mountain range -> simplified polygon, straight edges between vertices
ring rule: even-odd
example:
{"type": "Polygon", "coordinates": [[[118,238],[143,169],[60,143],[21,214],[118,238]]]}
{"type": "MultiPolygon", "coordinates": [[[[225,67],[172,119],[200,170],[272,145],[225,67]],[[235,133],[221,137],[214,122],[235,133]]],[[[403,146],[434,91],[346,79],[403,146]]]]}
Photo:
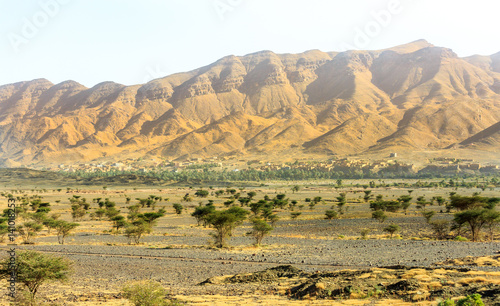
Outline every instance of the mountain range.
{"type": "Polygon", "coordinates": [[[313,50],[298,54],[276,54],[270,51],[263,51],[243,56],[227,56],[209,65],[192,71],[170,75],[139,85],[128,86],[106,81],[88,88],[72,80],[54,84],[44,78],[0,86],[0,166],[39,165],[88,161],[102,158],[119,160],[125,157],[156,156],[171,160],[193,157],[232,156],[242,159],[264,157],[353,155],[373,152],[377,153],[414,151],[467,149],[497,153],[500,149],[500,52],[489,56],[460,57],[448,48],[436,47],[424,40],[383,50],[367,51],[325,52],[313,50]]]}

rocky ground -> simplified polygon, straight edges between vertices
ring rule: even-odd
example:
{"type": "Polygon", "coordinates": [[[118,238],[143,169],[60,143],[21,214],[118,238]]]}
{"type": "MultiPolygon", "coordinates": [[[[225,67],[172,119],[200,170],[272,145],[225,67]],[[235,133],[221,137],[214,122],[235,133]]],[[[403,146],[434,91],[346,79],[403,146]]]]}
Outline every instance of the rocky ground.
{"type": "MultiPolygon", "coordinates": [[[[56,236],[45,229],[34,239],[35,245],[20,245],[18,249],[32,249],[69,258],[74,262],[73,273],[68,283],[47,283],[40,288],[39,295],[46,305],[130,305],[119,293],[127,281],[150,279],[158,281],[177,299],[195,305],[333,305],[337,303],[353,305],[411,305],[415,303],[437,305],[436,300],[443,297],[455,297],[484,289],[493,290],[500,271],[498,260],[500,245],[498,234],[494,242],[442,241],[434,240],[430,227],[414,206],[407,212],[391,213],[384,224],[372,219],[367,203],[359,199],[360,193],[349,193],[348,211],[338,220],[324,220],[324,213],[334,205],[333,199],[339,192],[329,187],[305,187],[299,192],[290,194],[288,187],[257,189],[259,199],[268,194],[288,192],[290,198],[300,201],[320,195],[327,201],[310,209],[306,205],[298,219],[291,219],[290,210],[276,209],[279,219],[270,235],[265,238],[261,247],[253,247],[254,240],[244,234],[252,228],[248,220],[234,231],[230,241],[231,248],[217,249],[210,246],[210,233],[212,229],[196,225],[196,220],[190,215],[198,204],[180,202],[185,193],[194,191],[187,188],[156,190],[127,190],[129,198],[144,198],[156,193],[171,199],[160,204],[167,210],[167,215],[159,219],[153,233],[144,237],[139,245],[129,245],[124,234],[111,234],[112,222],[84,218],[72,236],[68,237],[65,245],[59,245],[56,236]],[[222,281],[225,277],[250,273],[256,273],[280,266],[289,266],[301,270],[288,277],[281,276],[267,280],[228,282],[222,281]],[[398,224],[402,229],[391,240],[382,229],[389,224],[398,224]],[[401,281],[409,281],[407,294],[399,294],[392,286],[401,281]],[[181,215],[175,214],[171,203],[183,203],[185,210],[181,215]],[[370,229],[367,240],[360,239],[361,229],[370,229]],[[447,273],[427,272],[429,268],[438,271],[452,269],[447,273]],[[362,274],[366,276],[362,282],[356,282],[362,274]],[[480,273],[476,275],[453,274],[458,273],[480,273]],[[475,272],[460,272],[470,268],[475,272]],[[435,282],[442,283],[439,289],[435,282]],[[466,278],[477,278],[469,282],[466,278]]],[[[80,190],[75,194],[84,195],[90,201],[97,197],[110,197],[121,211],[128,212],[123,188],[112,191],[92,190],[80,190]]],[[[47,193],[44,200],[54,203],[53,211],[61,214],[64,220],[71,221],[69,195],[64,191],[47,193]]],[[[418,190],[411,194],[415,197],[425,194],[429,198],[434,195],[446,196],[447,190],[418,190]]],[[[383,190],[376,191],[389,199],[408,193],[407,189],[383,190]]],[[[442,211],[443,207],[435,206],[427,208],[436,212],[434,219],[452,219],[453,215],[442,211]]],[[[0,306],[8,303],[5,296],[7,286],[4,280],[0,285],[0,306]]],[[[219,210],[224,208],[223,202],[227,199],[211,196],[219,210]]],[[[458,190],[462,194],[470,194],[477,190],[458,190]]],[[[493,196],[499,193],[486,190],[486,195],[493,196]]],[[[488,303],[497,303],[493,298],[488,303]]],[[[98,204],[92,203],[94,210],[98,204]]]]}
{"type": "MultiPolygon", "coordinates": [[[[199,286],[198,284],[209,278],[260,271],[281,265],[292,265],[306,273],[339,271],[345,269],[365,269],[398,265],[416,268],[421,267],[431,267],[434,263],[445,262],[449,268],[471,268],[482,271],[491,272],[500,271],[500,267],[492,265],[478,265],[466,260],[452,261],[463,257],[493,255],[500,250],[500,242],[485,242],[429,241],[384,239],[352,240],[279,237],[269,237],[265,239],[266,246],[261,248],[251,247],[251,241],[245,237],[235,237],[231,239],[232,248],[219,250],[206,246],[207,237],[148,236],[150,244],[140,246],[95,244],[91,245],[77,244],[81,240],[92,241],[93,238],[100,241],[107,241],[103,237],[116,241],[121,236],[93,235],[86,233],[79,233],[69,245],[56,245],[50,244],[51,237],[40,238],[38,245],[20,247],[66,256],[74,261],[74,274],[69,285],[63,286],[56,284],[48,285],[40,291],[46,300],[64,304],[87,301],[98,303],[121,298],[118,291],[124,283],[131,280],[152,279],[161,282],[175,296],[206,296],[221,295],[230,297],[253,293],[256,289],[263,294],[267,292],[279,293],[279,289],[264,283],[254,283],[248,284],[236,283],[199,286]]],[[[294,298],[304,298],[295,294],[294,298]]]]}

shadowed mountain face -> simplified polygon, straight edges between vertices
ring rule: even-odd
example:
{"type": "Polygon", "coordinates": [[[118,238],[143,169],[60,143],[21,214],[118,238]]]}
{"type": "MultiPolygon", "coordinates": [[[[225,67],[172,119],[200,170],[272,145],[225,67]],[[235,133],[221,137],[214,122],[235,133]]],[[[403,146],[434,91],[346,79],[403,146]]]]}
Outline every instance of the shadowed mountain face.
{"type": "Polygon", "coordinates": [[[449,49],[434,46],[423,40],[379,51],[350,51],[338,53],[313,50],[298,54],[276,54],[268,50],[244,56],[227,56],[212,64],[193,71],[171,75],[142,85],[126,86],[107,81],[88,89],[75,81],[68,81],[55,85],[43,79],[0,86],[0,166],[50,164],[90,160],[102,157],[113,158],[135,157],[147,154],[173,159],[186,156],[203,157],[222,155],[249,156],[261,155],[354,154],[365,152],[444,149],[457,144],[483,150],[498,150],[497,132],[500,119],[500,54],[460,58],[449,49]]]}

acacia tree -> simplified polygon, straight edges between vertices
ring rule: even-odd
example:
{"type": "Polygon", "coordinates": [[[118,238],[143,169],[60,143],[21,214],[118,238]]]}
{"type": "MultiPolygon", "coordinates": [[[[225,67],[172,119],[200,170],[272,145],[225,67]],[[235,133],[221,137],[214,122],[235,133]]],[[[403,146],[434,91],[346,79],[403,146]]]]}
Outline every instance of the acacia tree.
{"type": "Polygon", "coordinates": [[[387,219],[387,215],[381,210],[377,210],[372,213],[372,218],[375,219],[381,223],[382,223],[387,219]]]}
{"type": "Polygon", "coordinates": [[[80,224],[76,223],[69,222],[62,220],[55,220],[55,227],[57,231],[58,240],[59,244],[64,244],[65,238],[70,234],[72,230],[76,228],[80,224]]]}
{"type": "Polygon", "coordinates": [[[211,234],[214,238],[216,247],[221,248],[226,246],[226,241],[232,234],[233,229],[235,228],[243,222],[249,213],[248,211],[242,208],[236,206],[229,209],[220,211],[215,211],[210,214],[207,217],[208,224],[214,228],[215,232],[211,234]]]}
{"type": "Polygon", "coordinates": [[[492,209],[490,209],[483,216],[485,220],[485,225],[488,230],[488,232],[490,237],[490,241],[493,241],[495,228],[500,224],[500,212],[498,212],[492,209]]]}
{"type": "Polygon", "coordinates": [[[182,214],[182,212],[184,208],[181,204],[177,203],[175,203],[174,202],[173,207],[175,210],[176,214],[182,214]]]}
{"type": "Polygon", "coordinates": [[[216,208],[212,205],[205,205],[207,206],[202,206],[196,207],[194,212],[190,215],[196,218],[198,226],[199,224],[200,226],[203,222],[204,227],[208,225],[208,216],[214,212],[216,208]]]}
{"type": "Polygon", "coordinates": [[[139,244],[140,240],[143,236],[145,234],[151,233],[152,229],[152,227],[149,223],[142,219],[138,219],[130,224],[125,228],[125,235],[129,240],[129,245],[133,240],[135,244],[139,244]]]}
{"type": "Polygon", "coordinates": [[[390,235],[392,239],[394,233],[400,230],[400,228],[399,226],[395,224],[390,224],[392,225],[389,225],[383,229],[383,231],[388,232],[390,235]]]}
{"type": "Polygon", "coordinates": [[[460,225],[468,224],[471,231],[472,241],[477,241],[479,237],[480,232],[483,227],[488,221],[488,216],[492,210],[486,209],[471,209],[473,210],[468,210],[461,212],[455,213],[454,221],[457,225],[462,226],[460,225]]]}
{"type": "Polygon", "coordinates": [[[18,226],[17,226],[16,230],[22,235],[23,239],[23,243],[28,244],[32,243],[31,238],[37,235],[37,233],[41,231],[43,227],[42,224],[32,221],[28,221],[23,224],[18,226]]]}
{"type": "Polygon", "coordinates": [[[253,237],[254,237],[256,241],[256,246],[260,246],[261,243],[265,235],[269,234],[273,229],[266,221],[258,218],[255,218],[251,220],[253,226],[251,231],[246,234],[253,237]]]}
{"type": "MultiPolygon", "coordinates": [[[[30,250],[19,251],[16,257],[17,269],[17,281],[25,285],[29,292],[30,296],[30,304],[35,306],[35,297],[41,285],[45,282],[51,280],[64,281],[68,279],[72,264],[68,259],[38,252],[30,250]]],[[[10,257],[2,261],[2,268],[1,272],[2,278],[10,278],[10,270],[9,266],[10,262],[10,257]]]]}

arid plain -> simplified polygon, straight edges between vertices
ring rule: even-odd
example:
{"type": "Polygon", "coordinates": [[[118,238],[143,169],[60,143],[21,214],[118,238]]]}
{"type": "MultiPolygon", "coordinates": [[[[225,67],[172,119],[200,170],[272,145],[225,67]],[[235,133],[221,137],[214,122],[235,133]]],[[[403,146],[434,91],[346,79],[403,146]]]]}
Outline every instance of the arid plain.
{"type": "MultiPolygon", "coordinates": [[[[70,198],[86,199],[90,206],[83,216],[76,221],[79,225],[62,245],[58,243],[57,235],[45,228],[34,237],[31,244],[23,245],[21,236],[17,241],[20,249],[32,249],[68,258],[74,262],[72,275],[66,283],[47,283],[40,288],[39,299],[47,305],[128,305],[120,292],[124,284],[134,280],[156,280],[169,290],[170,298],[195,305],[240,304],[285,305],[299,304],[322,305],[337,303],[353,305],[422,304],[434,305],[441,299],[461,297],[479,292],[488,306],[499,304],[500,278],[498,227],[491,238],[485,229],[477,242],[471,242],[470,232],[463,231],[459,239],[455,231],[448,231],[442,239],[436,239],[436,233],[421,212],[435,212],[431,220],[453,220],[455,209],[447,213],[450,191],[465,197],[478,193],[483,197],[498,197],[498,185],[480,178],[456,181],[468,187],[432,186],[442,183],[441,179],[404,179],[364,180],[240,183],[222,186],[212,185],[176,185],[160,183],[155,186],[137,185],[81,185],[78,181],[64,177],[45,179],[43,175],[31,173],[29,178],[21,176],[15,179],[2,177],[1,192],[18,198],[39,195],[62,220],[73,221],[70,198]],[[213,243],[213,227],[200,225],[192,214],[197,207],[212,203],[217,210],[244,205],[243,209],[250,211],[253,203],[266,199],[271,200],[285,194],[286,205],[273,207],[272,212],[279,217],[273,223],[273,230],[264,237],[260,246],[255,246],[255,239],[245,234],[252,230],[251,213],[240,226],[236,227],[225,248],[217,248],[213,243]],[[158,198],[153,208],[141,207],[140,212],[167,211],[156,222],[151,233],[143,236],[138,244],[130,243],[123,229],[113,230],[114,223],[105,217],[98,221],[95,215],[100,199],[109,199],[126,218],[130,207],[151,196],[158,198]],[[387,220],[380,222],[373,218],[370,205],[380,194],[387,202],[411,194],[411,204],[406,211],[386,212],[387,220]],[[394,223],[401,228],[392,235],[383,229],[394,223]],[[416,199],[422,196],[430,203],[417,208],[416,199]],[[344,193],[346,202],[339,213],[339,197],[344,193]],[[173,207],[175,203],[183,205],[183,212],[178,215],[173,207]],[[325,211],[338,212],[332,219],[326,219],[325,211]],[[236,199],[252,197],[248,203],[244,204],[236,199]],[[439,196],[445,200],[439,206],[436,200],[439,196]],[[200,190],[207,190],[207,194],[194,195],[200,190]],[[320,197],[315,206],[310,204],[320,197]]],[[[7,207],[7,197],[2,197],[0,205],[3,210],[7,207]]],[[[6,290],[6,283],[2,282],[2,297],[6,290]]],[[[18,223],[27,221],[18,217],[18,223]]]]}

